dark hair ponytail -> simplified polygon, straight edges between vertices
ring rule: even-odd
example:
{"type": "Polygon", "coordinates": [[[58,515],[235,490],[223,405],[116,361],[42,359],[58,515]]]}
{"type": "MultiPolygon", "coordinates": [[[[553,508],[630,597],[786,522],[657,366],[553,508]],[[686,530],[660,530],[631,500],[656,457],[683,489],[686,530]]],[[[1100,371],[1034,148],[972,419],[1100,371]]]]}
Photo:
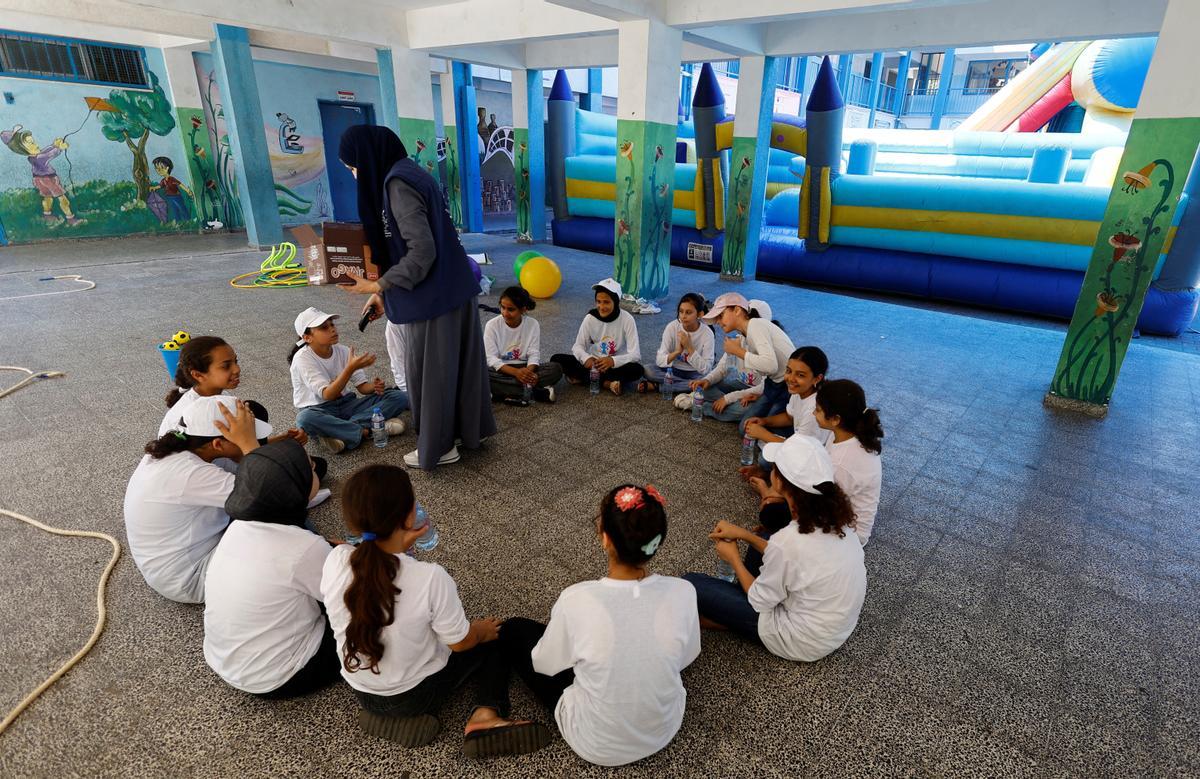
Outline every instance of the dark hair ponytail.
{"type": "Polygon", "coordinates": [[[536,308],[536,303],[527,290],[520,286],[509,286],[501,293],[500,298],[508,298],[513,305],[520,309],[531,311],[536,308]]]}
{"type": "MultiPolygon", "coordinates": [[[[287,362],[291,364],[295,355],[309,344],[305,343],[294,343],[287,357],[287,362]]],[[[311,330],[310,328],[306,328],[304,332],[305,335],[310,334],[311,330]]]]}
{"type": "Polygon", "coordinates": [[[884,435],[878,412],[866,405],[865,393],[857,383],[846,378],[823,382],[816,393],[816,403],[826,417],[836,416],[840,418],[839,426],[853,434],[867,451],[877,454],[881,453],[881,440],[884,435]]]}
{"type": "Polygon", "coordinates": [[[162,459],[171,455],[186,451],[193,451],[202,447],[209,442],[214,441],[215,437],[194,436],[178,431],[170,431],[161,437],[147,443],[144,448],[145,452],[155,459],[162,459]]]}
{"type": "MultiPolygon", "coordinates": [[[[379,674],[378,664],[385,652],[380,631],[394,621],[396,598],[400,593],[394,582],[401,562],[398,557],[381,549],[374,540],[364,540],[352,552],[349,560],[352,578],[343,598],[350,615],[345,635],[342,664],[349,673],[364,669],[379,674]]],[[[354,533],[373,533],[378,538],[386,538],[402,526],[414,507],[416,501],[406,469],[391,465],[375,464],[358,469],[347,482],[342,495],[343,519],[354,533]]]]}
{"type": "Polygon", "coordinates": [[[648,562],[667,535],[667,521],[663,502],[652,487],[641,487],[630,484],[624,484],[610,490],[602,501],[600,515],[600,526],[613,545],[618,559],[626,565],[640,566],[648,562]],[[626,490],[636,491],[637,503],[623,510],[617,497],[626,490]],[[653,543],[657,536],[658,542],[647,552],[646,547],[653,543]]]}
{"type": "Polygon", "coordinates": [[[839,538],[846,536],[845,528],[854,526],[855,516],[849,497],[835,482],[824,482],[815,486],[819,494],[810,493],[800,489],[786,479],[776,465],[775,470],[778,474],[782,492],[789,505],[801,534],[807,534],[819,530],[824,533],[836,534],[839,538]]]}
{"type": "Polygon", "coordinates": [[[212,363],[212,351],[221,346],[228,346],[227,342],[217,336],[199,336],[185,343],[180,351],[180,355],[174,379],[176,387],[167,393],[165,400],[167,407],[173,407],[186,391],[194,387],[195,383],[191,375],[192,371],[207,373],[212,363]]]}
{"type": "Polygon", "coordinates": [[[814,376],[822,376],[828,372],[829,366],[828,356],[818,347],[814,346],[803,346],[794,350],[789,357],[790,360],[797,360],[805,364],[812,372],[814,376]]]}

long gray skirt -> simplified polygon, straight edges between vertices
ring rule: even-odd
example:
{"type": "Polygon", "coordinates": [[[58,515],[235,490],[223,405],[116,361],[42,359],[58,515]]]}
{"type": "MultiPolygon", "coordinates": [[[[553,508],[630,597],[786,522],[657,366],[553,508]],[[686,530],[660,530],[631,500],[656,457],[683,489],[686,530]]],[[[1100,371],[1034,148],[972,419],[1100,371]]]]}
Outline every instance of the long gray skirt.
{"type": "Polygon", "coordinates": [[[418,435],[418,452],[420,468],[434,470],[440,457],[452,448],[459,438],[465,448],[479,448],[482,439],[495,434],[496,426],[492,411],[487,367],[476,298],[472,298],[460,307],[434,319],[402,325],[405,347],[405,363],[412,416],[418,435]]]}

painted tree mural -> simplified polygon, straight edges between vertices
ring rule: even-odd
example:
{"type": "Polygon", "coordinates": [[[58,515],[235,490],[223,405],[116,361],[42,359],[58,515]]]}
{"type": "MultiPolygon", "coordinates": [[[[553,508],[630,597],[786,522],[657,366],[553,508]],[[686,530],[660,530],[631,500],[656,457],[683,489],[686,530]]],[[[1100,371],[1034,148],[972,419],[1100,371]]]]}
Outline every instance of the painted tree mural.
{"type": "Polygon", "coordinates": [[[149,198],[151,182],[149,161],[145,151],[150,134],[166,137],[176,126],[173,109],[155,74],[149,72],[151,91],[112,90],[107,101],[115,110],[101,113],[102,131],[105,138],[111,141],[124,143],[133,155],[132,178],[137,190],[137,198],[144,203],[149,198]]]}

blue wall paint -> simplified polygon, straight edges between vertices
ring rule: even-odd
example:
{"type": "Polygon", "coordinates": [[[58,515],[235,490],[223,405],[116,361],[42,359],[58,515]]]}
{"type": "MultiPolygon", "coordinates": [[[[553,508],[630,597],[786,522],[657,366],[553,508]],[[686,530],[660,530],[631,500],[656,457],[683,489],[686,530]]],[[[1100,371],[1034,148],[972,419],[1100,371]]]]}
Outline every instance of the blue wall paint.
{"type": "Polygon", "coordinates": [[[471,65],[453,61],[453,82],[456,94],[457,130],[459,137],[461,186],[463,194],[463,221],[468,232],[483,232],[482,207],[482,188],[480,166],[480,137],[477,131],[476,97],[471,65]]]}
{"type": "Polygon", "coordinates": [[[529,149],[530,195],[530,234],[535,242],[541,242],[546,240],[545,219],[546,196],[545,131],[546,103],[543,81],[543,74],[541,70],[532,69],[527,71],[527,90],[529,149]]]}
{"type": "Polygon", "coordinates": [[[395,87],[393,58],[391,49],[381,48],[376,50],[379,75],[377,82],[377,87],[380,92],[380,103],[376,118],[377,123],[399,133],[399,127],[398,120],[399,114],[395,87]]]}
{"type": "MultiPolygon", "coordinates": [[[[285,201],[290,200],[301,209],[308,205],[308,213],[281,214],[281,222],[288,225],[332,220],[331,186],[326,170],[328,163],[323,152],[319,100],[338,101],[338,91],[353,91],[357,103],[371,104],[375,110],[376,121],[383,123],[384,111],[378,78],[373,75],[265,61],[255,61],[254,70],[262,103],[263,131],[271,158],[271,170],[274,183],[284,185],[299,195],[299,201],[284,196],[285,201]],[[279,136],[280,119],[276,117],[277,112],[284,114],[296,122],[296,131],[305,150],[300,154],[287,154],[282,151],[279,136]]],[[[213,69],[211,56],[205,53],[195,55],[198,70],[205,74],[213,69]]]]}

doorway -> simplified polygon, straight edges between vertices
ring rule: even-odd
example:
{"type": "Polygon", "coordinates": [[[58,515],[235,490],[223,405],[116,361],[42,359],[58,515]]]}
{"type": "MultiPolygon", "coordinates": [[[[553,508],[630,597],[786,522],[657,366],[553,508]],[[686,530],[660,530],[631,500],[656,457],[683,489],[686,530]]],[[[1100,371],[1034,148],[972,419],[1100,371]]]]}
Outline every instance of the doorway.
{"type": "Polygon", "coordinates": [[[359,222],[356,183],[349,171],[339,160],[338,155],[340,140],[344,132],[354,125],[375,125],[374,109],[371,104],[347,102],[318,101],[321,121],[327,175],[329,180],[334,219],[339,222],[359,222]]]}

